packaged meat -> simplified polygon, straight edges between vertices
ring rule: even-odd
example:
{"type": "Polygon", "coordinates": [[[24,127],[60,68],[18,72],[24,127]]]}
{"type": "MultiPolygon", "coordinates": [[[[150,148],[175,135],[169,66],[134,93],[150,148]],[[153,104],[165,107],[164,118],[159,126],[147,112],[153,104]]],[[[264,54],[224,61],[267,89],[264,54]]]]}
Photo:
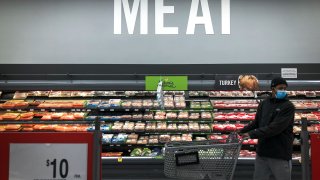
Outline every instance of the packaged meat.
{"type": "Polygon", "coordinates": [[[95,95],[95,91],[72,91],[71,93],[71,97],[93,97],[95,95]]]}
{"type": "Polygon", "coordinates": [[[161,123],[157,123],[157,127],[156,130],[161,131],[165,131],[167,129],[167,125],[166,122],[159,122],[161,123]]]}
{"type": "Polygon", "coordinates": [[[148,112],[144,114],[143,117],[144,120],[153,120],[153,112],[148,112]]]}
{"type": "Polygon", "coordinates": [[[181,139],[181,141],[186,141],[191,142],[192,140],[192,134],[182,134],[181,139]]]}
{"type": "Polygon", "coordinates": [[[143,119],[143,115],[141,114],[133,114],[132,117],[133,120],[142,120],[143,119]]]}
{"type": "Polygon", "coordinates": [[[128,139],[138,139],[139,135],[137,134],[129,134],[128,137],[128,139]]]}
{"type": "Polygon", "coordinates": [[[120,118],[124,120],[131,120],[132,119],[132,115],[121,115],[120,118]]]}
{"type": "Polygon", "coordinates": [[[200,102],[191,102],[190,104],[190,108],[193,109],[200,109],[201,107],[201,106],[200,102]]]}
{"type": "Polygon", "coordinates": [[[191,113],[189,117],[189,119],[195,120],[199,119],[200,115],[199,113],[191,113]]]}
{"type": "Polygon", "coordinates": [[[15,93],[13,97],[13,99],[26,99],[27,98],[27,94],[29,93],[25,92],[22,92],[19,91],[15,92],[15,93]]]}
{"type": "Polygon", "coordinates": [[[125,122],[125,124],[123,126],[123,131],[128,132],[132,132],[134,129],[135,123],[133,122],[127,122],[129,121],[125,122]]]}
{"type": "Polygon", "coordinates": [[[167,131],[172,131],[170,132],[175,131],[177,130],[177,125],[175,124],[171,124],[173,123],[167,125],[167,131]]]}
{"type": "Polygon", "coordinates": [[[208,109],[212,108],[210,102],[201,102],[201,108],[204,109],[208,109]]]}
{"type": "Polygon", "coordinates": [[[158,136],[150,136],[149,139],[148,144],[158,144],[159,142],[158,136]]]}
{"type": "Polygon", "coordinates": [[[177,118],[177,113],[173,112],[170,112],[166,113],[166,119],[170,119],[173,120],[177,118]]]}
{"type": "Polygon", "coordinates": [[[200,131],[202,132],[206,132],[211,131],[211,129],[209,125],[207,124],[200,124],[200,131]]]}
{"type": "Polygon", "coordinates": [[[113,134],[103,134],[102,137],[102,142],[105,143],[110,144],[113,137],[113,134]]]}
{"type": "Polygon", "coordinates": [[[137,142],[137,144],[141,144],[146,145],[148,143],[149,137],[147,136],[140,136],[137,142]]]}
{"type": "Polygon", "coordinates": [[[193,132],[198,132],[200,129],[199,124],[196,122],[190,122],[189,125],[189,130],[193,132]]]}
{"type": "Polygon", "coordinates": [[[157,111],[154,117],[155,120],[162,120],[166,119],[166,112],[158,111],[157,111]]]}
{"type": "Polygon", "coordinates": [[[133,100],[132,103],[132,107],[135,108],[139,109],[142,108],[142,100],[133,100]]]}
{"type": "Polygon", "coordinates": [[[172,135],[170,139],[171,142],[177,142],[181,141],[181,136],[179,135],[172,135]]]}
{"type": "Polygon", "coordinates": [[[93,109],[97,108],[101,101],[99,100],[89,100],[91,101],[87,101],[86,108],[93,109]]]}
{"type": "Polygon", "coordinates": [[[5,126],[5,130],[20,130],[21,129],[21,125],[11,124],[9,124],[5,126]]]}
{"type": "Polygon", "coordinates": [[[145,131],[145,123],[136,123],[134,128],[136,132],[141,132],[145,131]]]}
{"type": "Polygon", "coordinates": [[[6,113],[2,115],[2,119],[5,120],[18,120],[19,118],[20,113],[6,113]]]}
{"type": "Polygon", "coordinates": [[[111,104],[110,106],[109,101],[101,101],[99,105],[98,104],[98,108],[103,109],[107,109],[111,108],[111,104]]]}
{"type": "Polygon", "coordinates": [[[122,144],[126,142],[127,138],[128,135],[120,133],[121,134],[115,135],[114,135],[111,141],[112,144],[122,144]]]}
{"type": "Polygon", "coordinates": [[[0,132],[2,132],[6,131],[5,126],[0,126],[0,132]]]}
{"type": "Polygon", "coordinates": [[[152,108],[153,106],[153,101],[151,100],[143,100],[143,107],[146,108],[152,108]]]}
{"type": "Polygon", "coordinates": [[[124,108],[131,108],[132,106],[132,102],[129,100],[125,100],[121,102],[123,103],[120,105],[124,108]]]}
{"type": "Polygon", "coordinates": [[[159,104],[157,100],[154,100],[153,103],[153,107],[155,108],[159,108],[159,104]]]}
{"type": "Polygon", "coordinates": [[[58,113],[52,113],[51,116],[52,119],[59,119],[66,114],[68,113],[60,112],[58,113]]]}
{"type": "Polygon", "coordinates": [[[170,142],[171,137],[169,136],[171,135],[160,135],[159,138],[159,142],[162,143],[166,143],[170,142]]]}
{"type": "Polygon", "coordinates": [[[75,118],[73,114],[64,114],[60,119],[60,120],[64,120],[68,121],[71,120],[75,120],[75,118]]]}
{"type": "Polygon", "coordinates": [[[43,97],[47,96],[48,98],[50,91],[29,91],[27,94],[27,96],[34,96],[36,97],[45,96],[43,97]]]}
{"type": "Polygon", "coordinates": [[[152,132],[156,130],[156,123],[147,123],[146,128],[146,132],[152,132]]]}
{"type": "Polygon", "coordinates": [[[210,112],[202,112],[201,115],[201,119],[212,119],[212,116],[210,112]]]}
{"type": "Polygon", "coordinates": [[[198,141],[203,141],[208,140],[204,137],[196,137],[195,140],[198,141]]]}
{"type": "Polygon", "coordinates": [[[129,97],[130,96],[135,96],[137,91],[125,91],[125,96],[129,97]]]}
{"type": "Polygon", "coordinates": [[[75,126],[64,126],[60,125],[55,127],[55,131],[60,132],[76,132],[77,131],[77,127],[75,126]]]}
{"type": "Polygon", "coordinates": [[[78,113],[73,113],[73,115],[76,120],[80,120],[84,119],[84,118],[86,114],[87,113],[81,112],[76,112],[78,113]]]}
{"type": "Polygon", "coordinates": [[[189,130],[189,128],[187,124],[179,124],[178,127],[178,131],[184,132],[189,130]]]}
{"type": "Polygon", "coordinates": [[[179,112],[178,119],[180,120],[184,119],[188,119],[189,115],[189,113],[187,112],[179,112]]]}
{"type": "Polygon", "coordinates": [[[33,130],[34,129],[29,127],[25,127],[21,129],[21,131],[26,132],[32,132],[33,130]]]}
{"type": "Polygon", "coordinates": [[[71,95],[71,91],[51,91],[49,95],[49,97],[70,97],[71,95]]]}

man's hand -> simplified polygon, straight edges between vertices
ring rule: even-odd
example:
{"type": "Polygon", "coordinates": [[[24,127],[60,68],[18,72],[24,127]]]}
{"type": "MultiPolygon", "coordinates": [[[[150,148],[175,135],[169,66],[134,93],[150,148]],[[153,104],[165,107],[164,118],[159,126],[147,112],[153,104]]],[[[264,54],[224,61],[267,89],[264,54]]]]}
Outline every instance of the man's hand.
{"type": "Polygon", "coordinates": [[[248,133],[244,133],[243,135],[242,133],[242,138],[245,139],[250,139],[250,137],[248,133]]]}

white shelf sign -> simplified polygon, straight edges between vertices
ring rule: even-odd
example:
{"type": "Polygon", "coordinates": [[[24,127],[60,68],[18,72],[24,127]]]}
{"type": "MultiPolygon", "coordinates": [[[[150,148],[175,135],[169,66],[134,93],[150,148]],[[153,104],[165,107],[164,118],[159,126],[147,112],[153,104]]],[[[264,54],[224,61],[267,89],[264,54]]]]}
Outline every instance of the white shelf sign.
{"type": "Polygon", "coordinates": [[[42,143],[11,143],[10,146],[9,180],[22,180],[20,179],[29,180],[51,180],[55,179],[74,180],[87,180],[87,161],[88,145],[84,143],[80,144],[66,144],[54,143],[50,144],[42,143]]]}
{"type": "Polygon", "coordinates": [[[284,78],[297,78],[297,74],[298,74],[297,68],[281,68],[281,77],[284,78]]]}

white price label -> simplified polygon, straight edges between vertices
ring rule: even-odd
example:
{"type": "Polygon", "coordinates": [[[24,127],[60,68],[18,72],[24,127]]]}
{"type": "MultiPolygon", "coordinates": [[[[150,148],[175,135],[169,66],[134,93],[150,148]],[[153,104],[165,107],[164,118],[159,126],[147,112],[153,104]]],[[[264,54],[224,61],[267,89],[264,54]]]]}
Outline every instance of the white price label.
{"type": "Polygon", "coordinates": [[[54,144],[36,143],[11,143],[10,146],[10,152],[9,175],[9,180],[18,180],[22,179],[27,180],[51,180],[55,179],[78,180],[83,180],[87,179],[87,158],[88,144],[60,144],[52,143],[54,144]],[[32,166],[21,162],[32,162],[32,166]]]}
{"type": "Polygon", "coordinates": [[[30,109],[30,112],[33,112],[34,110],[35,109],[30,109]]]}
{"type": "Polygon", "coordinates": [[[110,111],[114,111],[114,109],[110,109],[110,111]]]}
{"type": "Polygon", "coordinates": [[[52,113],[53,112],[57,111],[55,109],[51,109],[52,113]]]}
{"type": "Polygon", "coordinates": [[[44,109],[39,110],[42,112],[43,112],[46,110],[44,109]]]}
{"type": "Polygon", "coordinates": [[[20,112],[23,110],[19,109],[16,111],[20,112]]]}

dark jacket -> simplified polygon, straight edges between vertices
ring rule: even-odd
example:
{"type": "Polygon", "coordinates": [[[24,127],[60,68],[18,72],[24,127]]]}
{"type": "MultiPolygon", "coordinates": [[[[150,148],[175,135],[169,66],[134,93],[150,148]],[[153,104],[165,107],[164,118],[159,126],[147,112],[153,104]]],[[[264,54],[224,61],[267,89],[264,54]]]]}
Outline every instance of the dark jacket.
{"type": "Polygon", "coordinates": [[[266,157],[279,159],[290,160],[292,159],[293,138],[293,128],[295,108],[293,104],[287,99],[281,100],[270,97],[260,103],[258,107],[257,113],[254,121],[247,126],[241,130],[241,133],[248,133],[251,139],[256,139],[257,137],[258,141],[257,154],[262,157],[266,157]]]}

